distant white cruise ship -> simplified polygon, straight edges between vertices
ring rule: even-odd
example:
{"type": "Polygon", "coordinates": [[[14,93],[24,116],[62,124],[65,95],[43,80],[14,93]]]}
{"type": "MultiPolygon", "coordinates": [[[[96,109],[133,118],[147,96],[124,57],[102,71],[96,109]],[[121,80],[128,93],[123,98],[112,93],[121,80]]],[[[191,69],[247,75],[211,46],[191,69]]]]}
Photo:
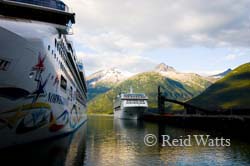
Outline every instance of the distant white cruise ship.
{"type": "Polygon", "coordinates": [[[41,140],[68,133],[73,131],[86,121],[87,117],[86,112],[86,95],[87,91],[84,73],[83,66],[77,59],[73,45],[67,37],[70,33],[71,26],[75,21],[75,14],[68,11],[68,7],[60,0],[0,0],[0,136],[0,148],[20,144],[41,140]]]}
{"type": "Polygon", "coordinates": [[[126,119],[138,119],[142,118],[143,114],[148,108],[148,101],[147,103],[148,97],[143,93],[133,93],[133,91],[131,87],[130,89],[130,93],[123,93],[119,95],[118,95],[114,101],[114,116],[115,118],[126,119]]]}

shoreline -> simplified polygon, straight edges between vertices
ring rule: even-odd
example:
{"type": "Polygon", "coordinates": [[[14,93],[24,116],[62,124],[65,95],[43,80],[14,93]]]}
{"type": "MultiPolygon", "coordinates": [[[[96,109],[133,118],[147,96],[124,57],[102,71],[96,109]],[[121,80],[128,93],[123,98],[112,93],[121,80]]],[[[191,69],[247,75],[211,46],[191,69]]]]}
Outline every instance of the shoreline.
{"type": "Polygon", "coordinates": [[[113,117],[115,115],[111,114],[87,114],[87,116],[108,116],[113,117]]]}

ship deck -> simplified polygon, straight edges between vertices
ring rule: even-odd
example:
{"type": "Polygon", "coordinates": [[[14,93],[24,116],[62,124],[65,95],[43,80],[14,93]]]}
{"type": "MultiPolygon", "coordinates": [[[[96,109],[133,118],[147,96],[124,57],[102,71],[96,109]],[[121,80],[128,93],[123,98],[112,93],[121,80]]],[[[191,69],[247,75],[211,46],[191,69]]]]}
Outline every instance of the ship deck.
{"type": "Polygon", "coordinates": [[[0,15],[2,15],[6,17],[14,17],[31,20],[41,21],[56,24],[66,26],[70,21],[73,25],[75,22],[75,15],[74,13],[70,13],[59,10],[53,9],[51,8],[34,5],[4,0],[0,0],[0,15]]]}

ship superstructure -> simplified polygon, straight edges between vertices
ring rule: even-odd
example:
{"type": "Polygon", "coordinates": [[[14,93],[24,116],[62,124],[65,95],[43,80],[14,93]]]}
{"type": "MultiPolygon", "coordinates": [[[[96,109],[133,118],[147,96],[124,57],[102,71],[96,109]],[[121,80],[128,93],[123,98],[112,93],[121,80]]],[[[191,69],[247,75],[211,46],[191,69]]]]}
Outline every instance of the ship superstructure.
{"type": "Polygon", "coordinates": [[[141,119],[144,113],[148,108],[148,101],[147,103],[148,97],[143,93],[134,93],[132,88],[131,88],[129,93],[122,93],[118,95],[114,101],[114,116],[115,118],[126,119],[141,119]]]}

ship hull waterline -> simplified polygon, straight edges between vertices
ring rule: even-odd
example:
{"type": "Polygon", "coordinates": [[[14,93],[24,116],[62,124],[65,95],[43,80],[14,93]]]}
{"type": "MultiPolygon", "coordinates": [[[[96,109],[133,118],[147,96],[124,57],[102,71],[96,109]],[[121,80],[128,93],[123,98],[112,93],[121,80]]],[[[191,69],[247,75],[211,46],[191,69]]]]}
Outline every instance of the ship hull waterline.
{"type": "Polygon", "coordinates": [[[119,109],[115,111],[114,112],[114,117],[120,119],[126,119],[137,120],[142,118],[144,113],[145,111],[146,113],[147,107],[143,107],[133,106],[135,107],[131,106],[133,107],[125,107],[121,109],[119,109]]]}

